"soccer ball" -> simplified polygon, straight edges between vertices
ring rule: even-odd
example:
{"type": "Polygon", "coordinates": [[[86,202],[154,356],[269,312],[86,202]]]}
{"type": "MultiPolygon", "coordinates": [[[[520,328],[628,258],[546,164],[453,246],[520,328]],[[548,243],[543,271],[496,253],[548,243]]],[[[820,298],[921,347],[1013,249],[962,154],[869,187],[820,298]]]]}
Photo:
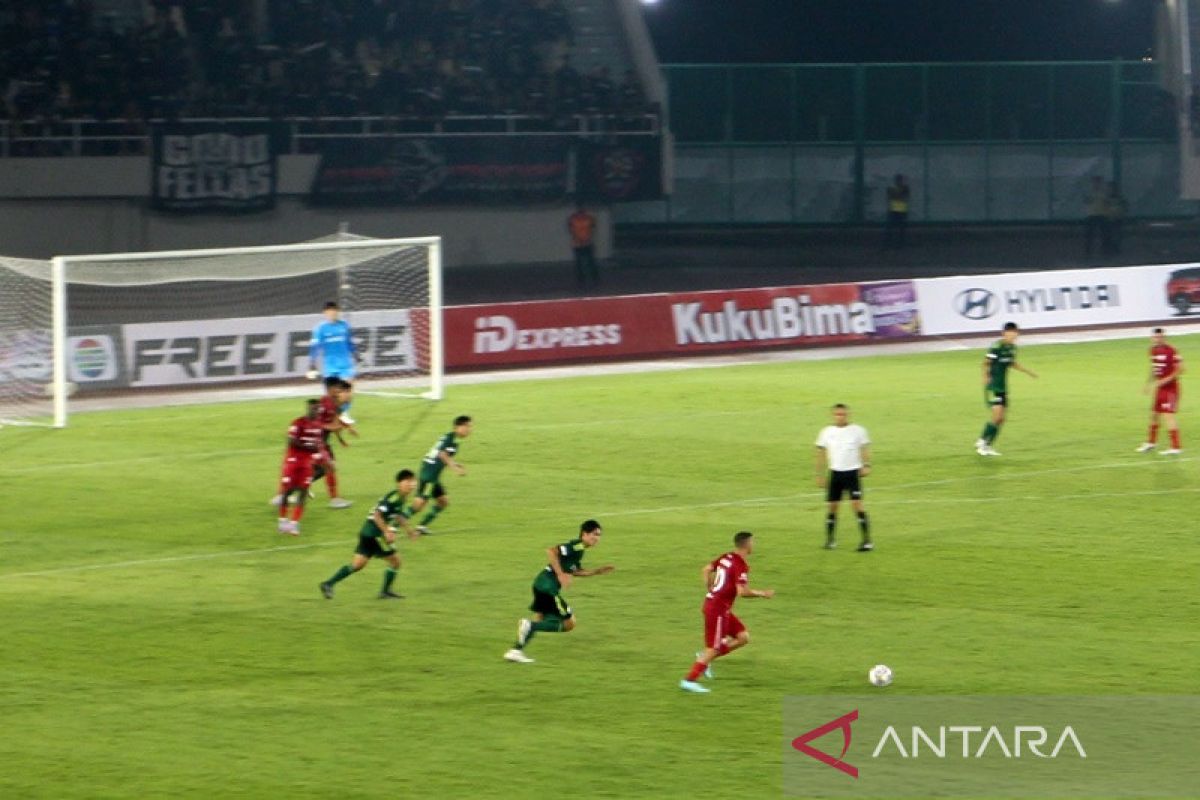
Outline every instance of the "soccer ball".
{"type": "Polygon", "coordinates": [[[871,684],[878,687],[885,687],[891,684],[893,680],[893,673],[890,667],[881,663],[871,668],[868,674],[868,678],[871,684]]]}

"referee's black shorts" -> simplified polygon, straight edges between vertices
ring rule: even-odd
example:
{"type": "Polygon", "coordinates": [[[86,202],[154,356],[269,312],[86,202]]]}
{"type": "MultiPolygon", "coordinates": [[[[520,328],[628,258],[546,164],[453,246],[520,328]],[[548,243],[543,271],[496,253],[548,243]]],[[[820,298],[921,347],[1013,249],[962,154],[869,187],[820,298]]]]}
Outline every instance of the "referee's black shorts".
{"type": "Polygon", "coordinates": [[[827,483],[827,502],[839,502],[844,494],[848,494],[851,500],[860,500],[862,495],[859,473],[859,469],[843,471],[831,471],[827,483]]]}

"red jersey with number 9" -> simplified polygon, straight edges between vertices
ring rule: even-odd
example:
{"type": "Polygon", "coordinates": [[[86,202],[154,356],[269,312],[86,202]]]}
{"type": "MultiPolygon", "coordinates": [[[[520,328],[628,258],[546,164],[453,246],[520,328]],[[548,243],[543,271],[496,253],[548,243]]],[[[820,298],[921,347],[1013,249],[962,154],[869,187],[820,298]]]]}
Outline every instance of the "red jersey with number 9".
{"type": "Polygon", "coordinates": [[[741,555],[735,552],[729,552],[715,559],[710,565],[713,577],[710,591],[707,593],[704,608],[705,612],[716,611],[729,611],[738,595],[738,586],[747,584],[749,568],[747,563],[741,555]]]}

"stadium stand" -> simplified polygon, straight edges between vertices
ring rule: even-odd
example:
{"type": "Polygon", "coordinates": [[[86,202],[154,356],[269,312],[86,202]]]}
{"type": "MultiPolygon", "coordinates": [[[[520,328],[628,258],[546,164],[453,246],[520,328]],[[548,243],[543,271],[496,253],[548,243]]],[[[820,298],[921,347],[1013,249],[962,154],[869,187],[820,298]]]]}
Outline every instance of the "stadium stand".
{"type": "Polygon", "coordinates": [[[514,0],[54,0],[12,0],[0,6],[0,83],[4,92],[0,113],[12,156],[69,156],[67,138],[83,119],[88,136],[113,138],[109,145],[90,154],[141,153],[148,119],[272,117],[297,118],[386,117],[401,131],[405,120],[437,120],[505,115],[522,117],[525,129],[575,130],[581,116],[602,118],[628,130],[651,110],[635,71],[627,70],[619,81],[612,76],[627,60],[597,57],[596,32],[589,24],[583,68],[574,65],[575,20],[596,11],[594,0],[514,0]]]}

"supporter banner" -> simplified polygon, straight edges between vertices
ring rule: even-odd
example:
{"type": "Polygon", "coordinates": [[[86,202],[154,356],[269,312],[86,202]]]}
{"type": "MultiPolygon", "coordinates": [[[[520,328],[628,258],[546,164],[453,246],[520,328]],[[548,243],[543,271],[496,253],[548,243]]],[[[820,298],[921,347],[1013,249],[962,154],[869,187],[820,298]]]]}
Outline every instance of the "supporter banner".
{"type": "Polygon", "coordinates": [[[1187,274],[1196,273],[1195,265],[1163,265],[1049,272],[1035,272],[925,279],[916,281],[919,309],[924,334],[933,335],[997,331],[1009,320],[1027,329],[1097,325],[1162,320],[1181,312],[1185,305],[1190,308],[1189,287],[1194,282],[1195,300],[1200,307],[1200,280],[1188,281],[1187,274]]]}
{"type": "Polygon", "coordinates": [[[581,199],[600,203],[654,200],[663,198],[662,179],[661,138],[656,136],[627,136],[599,141],[583,141],[578,144],[576,152],[577,192],[581,199]]]}
{"type": "MultiPolygon", "coordinates": [[[[166,386],[302,377],[308,367],[310,339],[315,320],[312,314],[136,324],[123,325],[124,354],[129,386],[166,386]]],[[[353,312],[350,319],[363,360],[358,373],[399,372],[415,369],[417,364],[408,309],[353,312]]]]}
{"type": "Polygon", "coordinates": [[[453,307],[445,309],[446,361],[449,368],[477,367],[664,355],[694,354],[845,343],[913,336],[920,333],[913,284],[905,282],[803,286],[453,307]]]}
{"type": "Polygon", "coordinates": [[[173,211],[259,211],[273,208],[275,203],[277,171],[274,127],[268,122],[213,122],[209,123],[168,123],[154,126],[153,135],[152,203],[155,208],[173,211]]]}
{"type": "Polygon", "coordinates": [[[332,140],[323,147],[321,162],[314,179],[311,198],[316,204],[388,203],[414,204],[454,202],[477,203],[508,203],[554,201],[566,197],[568,173],[568,145],[561,136],[496,136],[401,138],[386,140],[332,140]]]}

